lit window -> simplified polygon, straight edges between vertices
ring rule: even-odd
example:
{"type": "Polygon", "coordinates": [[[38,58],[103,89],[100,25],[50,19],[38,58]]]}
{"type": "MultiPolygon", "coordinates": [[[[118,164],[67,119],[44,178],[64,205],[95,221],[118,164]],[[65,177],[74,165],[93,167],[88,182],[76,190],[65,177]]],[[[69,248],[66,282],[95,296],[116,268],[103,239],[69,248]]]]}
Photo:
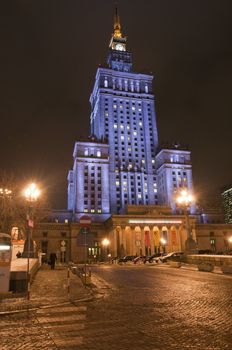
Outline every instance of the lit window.
{"type": "Polygon", "coordinates": [[[113,105],[114,109],[117,109],[117,105],[115,104],[113,105]]]}
{"type": "Polygon", "coordinates": [[[121,124],[120,126],[122,130],[124,128],[125,127],[121,124]]]}
{"type": "Polygon", "coordinates": [[[114,129],[117,129],[117,124],[114,124],[114,129]]]}
{"type": "Polygon", "coordinates": [[[127,185],[127,181],[124,181],[123,184],[124,185],[126,186],[127,185]]]}
{"type": "Polygon", "coordinates": [[[172,163],[173,161],[173,157],[171,155],[170,160],[172,163]]]}
{"type": "Polygon", "coordinates": [[[108,116],[109,115],[108,112],[105,112],[105,116],[108,116]]]}
{"type": "Polygon", "coordinates": [[[87,213],[88,211],[88,209],[84,209],[84,212],[87,213]]]}
{"type": "Polygon", "coordinates": [[[145,162],[145,160],[143,158],[142,161],[143,165],[145,162]]]}
{"type": "Polygon", "coordinates": [[[138,195],[139,200],[140,199],[142,198],[141,193],[138,194],[138,195]]]}
{"type": "Polygon", "coordinates": [[[135,130],[133,134],[135,135],[133,136],[137,136],[137,132],[135,130]]]}
{"type": "Polygon", "coordinates": [[[103,211],[100,209],[98,209],[98,213],[101,213],[103,211]]]}
{"type": "Polygon", "coordinates": [[[94,213],[96,211],[93,209],[91,209],[91,213],[94,213]]]}
{"type": "Polygon", "coordinates": [[[88,156],[88,149],[85,149],[84,154],[86,156],[88,156]]]}
{"type": "Polygon", "coordinates": [[[124,135],[121,135],[121,140],[124,140],[124,135]]]}
{"type": "Polygon", "coordinates": [[[141,108],[138,108],[138,111],[141,112],[142,111],[141,108]]]}
{"type": "Polygon", "coordinates": [[[128,152],[131,152],[133,150],[130,148],[128,148],[128,152]]]}
{"type": "Polygon", "coordinates": [[[139,122],[139,125],[142,126],[142,122],[139,122]]]}
{"type": "Polygon", "coordinates": [[[157,187],[157,185],[158,184],[154,183],[154,187],[157,187]]]}
{"type": "Polygon", "coordinates": [[[124,106],[120,105],[120,109],[124,108],[122,107],[124,106]]]}
{"type": "Polygon", "coordinates": [[[128,135],[128,141],[132,140],[131,139],[128,135]]]}
{"type": "Polygon", "coordinates": [[[116,186],[119,186],[120,182],[118,181],[116,181],[116,186]]]}
{"type": "Polygon", "coordinates": [[[97,157],[101,157],[101,151],[98,150],[97,153],[97,157]]]}
{"type": "Polygon", "coordinates": [[[64,222],[67,223],[68,223],[68,219],[65,219],[64,222]]]}
{"type": "Polygon", "coordinates": [[[154,193],[157,193],[157,189],[155,187],[154,189],[154,193]]]}
{"type": "Polygon", "coordinates": [[[104,87],[106,87],[107,89],[108,85],[108,81],[105,77],[104,83],[104,87]]]}
{"type": "Polygon", "coordinates": [[[130,126],[128,124],[127,127],[128,131],[130,128],[130,126]]]}

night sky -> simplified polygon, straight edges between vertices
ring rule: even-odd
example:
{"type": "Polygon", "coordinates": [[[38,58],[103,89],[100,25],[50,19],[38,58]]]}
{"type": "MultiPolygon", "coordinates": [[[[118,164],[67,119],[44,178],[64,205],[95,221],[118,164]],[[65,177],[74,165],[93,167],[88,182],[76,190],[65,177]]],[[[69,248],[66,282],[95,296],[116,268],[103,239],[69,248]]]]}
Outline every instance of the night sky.
{"type": "MultiPolygon", "coordinates": [[[[74,143],[77,138],[89,135],[90,95],[98,65],[104,64],[113,27],[114,0],[24,0],[18,1],[2,0],[0,7],[0,47],[0,98],[1,132],[0,143],[1,169],[14,174],[23,183],[31,179],[38,180],[51,199],[53,207],[66,208],[67,173],[72,166],[72,155],[74,143]]],[[[195,188],[199,197],[214,196],[218,194],[222,186],[232,182],[232,127],[231,123],[232,111],[231,85],[232,81],[232,0],[122,0],[118,2],[123,33],[128,37],[128,48],[133,52],[134,70],[152,72],[155,76],[154,87],[159,138],[160,141],[178,141],[188,145],[192,151],[193,174],[195,188]]]]}

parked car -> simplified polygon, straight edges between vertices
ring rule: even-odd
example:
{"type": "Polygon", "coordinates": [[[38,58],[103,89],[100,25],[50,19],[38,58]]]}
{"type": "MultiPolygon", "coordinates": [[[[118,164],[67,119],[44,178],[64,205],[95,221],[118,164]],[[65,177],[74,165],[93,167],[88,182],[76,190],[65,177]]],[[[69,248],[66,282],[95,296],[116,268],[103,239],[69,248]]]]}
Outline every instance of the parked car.
{"type": "Polygon", "coordinates": [[[128,261],[133,261],[136,257],[137,256],[132,256],[126,255],[128,256],[124,256],[124,257],[119,259],[118,261],[119,263],[123,262],[126,263],[128,261]]]}
{"type": "Polygon", "coordinates": [[[154,253],[153,255],[149,256],[146,257],[145,262],[145,263],[147,262],[151,263],[153,262],[157,262],[157,259],[162,256],[167,255],[164,253],[154,253]]]}
{"type": "Polygon", "coordinates": [[[141,263],[145,263],[146,261],[146,256],[138,256],[134,258],[133,261],[134,264],[141,263]]]}
{"type": "Polygon", "coordinates": [[[172,252],[164,256],[160,257],[159,258],[160,262],[164,263],[170,261],[168,260],[180,261],[180,260],[184,253],[182,252],[172,252]]]}

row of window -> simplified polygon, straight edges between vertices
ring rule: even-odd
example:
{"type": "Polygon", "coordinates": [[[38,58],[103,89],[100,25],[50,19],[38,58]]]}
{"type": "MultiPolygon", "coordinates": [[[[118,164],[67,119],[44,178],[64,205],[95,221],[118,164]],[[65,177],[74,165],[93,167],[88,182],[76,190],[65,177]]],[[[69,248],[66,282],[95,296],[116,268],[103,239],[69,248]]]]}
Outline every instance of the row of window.
{"type": "Polygon", "coordinates": [[[138,81],[129,80],[125,79],[120,79],[122,78],[117,79],[113,78],[112,81],[112,86],[108,77],[105,77],[104,80],[104,86],[105,88],[109,88],[110,86],[111,85],[113,89],[123,90],[125,91],[136,92],[138,93],[143,92],[148,93],[149,91],[148,85],[146,82],[144,86],[144,91],[141,91],[141,89],[140,82],[138,81]]]}
{"type": "Polygon", "coordinates": [[[99,150],[97,150],[93,148],[85,148],[84,153],[85,156],[94,156],[101,157],[101,151],[99,150]]]}

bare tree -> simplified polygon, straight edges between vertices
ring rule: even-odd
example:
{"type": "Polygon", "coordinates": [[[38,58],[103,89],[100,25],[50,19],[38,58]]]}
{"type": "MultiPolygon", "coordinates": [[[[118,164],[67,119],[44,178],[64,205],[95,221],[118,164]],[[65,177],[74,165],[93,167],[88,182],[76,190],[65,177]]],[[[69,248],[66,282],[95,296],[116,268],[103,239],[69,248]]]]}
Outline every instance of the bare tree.
{"type": "Polygon", "coordinates": [[[50,211],[50,207],[46,195],[43,193],[40,198],[36,201],[32,203],[28,202],[23,195],[19,183],[12,174],[9,175],[3,172],[4,173],[0,173],[0,228],[1,232],[10,234],[13,226],[17,227],[25,233],[27,228],[28,224],[29,215],[35,226],[39,222],[43,221],[47,216],[48,218],[50,211]]]}

